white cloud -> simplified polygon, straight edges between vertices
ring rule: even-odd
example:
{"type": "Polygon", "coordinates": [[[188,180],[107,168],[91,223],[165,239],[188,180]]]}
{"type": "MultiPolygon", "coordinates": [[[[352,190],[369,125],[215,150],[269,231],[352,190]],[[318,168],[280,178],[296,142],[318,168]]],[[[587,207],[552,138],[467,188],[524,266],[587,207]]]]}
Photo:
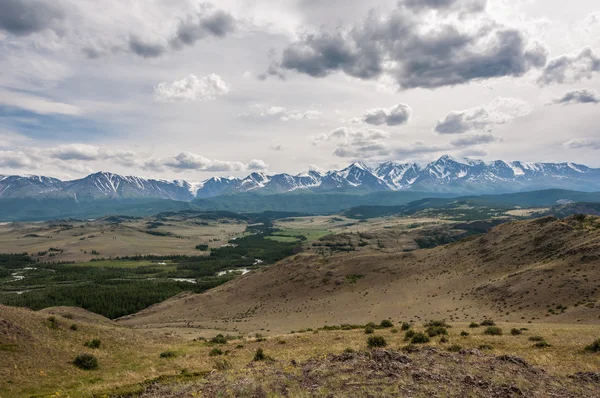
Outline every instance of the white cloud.
{"type": "MultiPolygon", "coordinates": [[[[264,161],[257,159],[253,159],[247,164],[237,161],[212,160],[200,155],[189,152],[183,152],[173,157],[157,161],[159,165],[175,170],[192,170],[199,171],[222,172],[239,172],[249,170],[265,170],[268,166],[264,161]]],[[[156,165],[156,161],[151,164],[156,165]]]]}
{"type": "Polygon", "coordinates": [[[337,145],[333,153],[335,156],[342,157],[365,158],[381,157],[389,154],[390,150],[385,140],[390,137],[390,133],[377,129],[371,129],[357,130],[352,128],[342,127],[334,130],[327,134],[322,134],[313,138],[313,145],[318,145],[323,142],[332,141],[337,145]]]}
{"type": "Polygon", "coordinates": [[[4,168],[17,169],[34,169],[38,167],[38,165],[34,163],[30,156],[21,151],[0,151],[0,167],[4,168]]]}
{"type": "Polygon", "coordinates": [[[495,125],[506,124],[518,117],[526,116],[532,112],[531,106],[526,102],[517,99],[509,98],[498,98],[489,104],[461,111],[453,111],[449,113],[442,119],[437,122],[434,131],[440,134],[459,134],[476,131],[491,131],[495,125]]]}
{"type": "Polygon", "coordinates": [[[322,114],[320,111],[312,110],[301,111],[299,110],[289,110],[285,107],[259,104],[255,104],[250,106],[248,111],[237,115],[241,118],[281,120],[285,122],[290,121],[306,120],[319,118],[322,114]]]}
{"type": "Polygon", "coordinates": [[[181,80],[170,82],[163,82],[154,87],[154,100],[161,102],[183,102],[203,100],[214,100],[219,96],[227,94],[230,90],[230,85],[225,82],[219,75],[213,73],[205,77],[199,78],[192,74],[181,80]]]}
{"type": "Polygon", "coordinates": [[[75,115],[80,115],[83,111],[75,106],[64,103],[52,101],[41,97],[29,95],[14,91],[0,90],[0,105],[18,108],[44,115],[52,114],[75,115]]]}
{"type": "Polygon", "coordinates": [[[600,139],[594,138],[574,138],[564,143],[564,147],[571,149],[592,149],[596,150],[600,149],[600,139]]]}

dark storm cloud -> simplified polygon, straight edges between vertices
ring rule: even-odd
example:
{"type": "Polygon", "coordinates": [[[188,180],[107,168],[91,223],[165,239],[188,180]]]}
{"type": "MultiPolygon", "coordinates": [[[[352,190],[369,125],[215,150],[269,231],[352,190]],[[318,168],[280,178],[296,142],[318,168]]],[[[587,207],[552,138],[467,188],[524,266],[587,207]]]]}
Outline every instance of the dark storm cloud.
{"type": "Polygon", "coordinates": [[[280,61],[270,67],[270,71],[291,70],[319,78],[341,71],[350,76],[362,79],[375,79],[385,73],[393,76],[402,88],[432,88],[462,84],[470,81],[507,76],[521,76],[533,68],[544,67],[548,53],[542,45],[531,45],[520,31],[503,27],[489,21],[476,31],[464,31],[450,22],[440,23],[436,29],[424,30],[417,15],[400,6],[383,19],[371,12],[363,23],[345,30],[340,29],[334,32],[321,32],[306,35],[283,51],[280,61]]]}
{"type": "Polygon", "coordinates": [[[600,59],[591,48],[584,48],[577,54],[562,55],[562,56],[552,59],[544,69],[538,80],[539,85],[574,83],[586,79],[591,79],[594,73],[600,73],[600,59]]]}
{"type": "Polygon", "coordinates": [[[52,2],[36,0],[2,0],[0,3],[0,29],[8,32],[12,34],[21,36],[30,34],[57,27],[58,23],[65,18],[65,13],[61,6],[61,1],[55,1],[52,2]]]}
{"type": "Polygon", "coordinates": [[[593,90],[587,89],[580,89],[576,90],[569,91],[563,95],[563,96],[552,101],[552,103],[557,104],[561,104],[565,105],[572,104],[590,104],[588,103],[596,104],[600,103],[600,98],[597,93],[593,90]]]}

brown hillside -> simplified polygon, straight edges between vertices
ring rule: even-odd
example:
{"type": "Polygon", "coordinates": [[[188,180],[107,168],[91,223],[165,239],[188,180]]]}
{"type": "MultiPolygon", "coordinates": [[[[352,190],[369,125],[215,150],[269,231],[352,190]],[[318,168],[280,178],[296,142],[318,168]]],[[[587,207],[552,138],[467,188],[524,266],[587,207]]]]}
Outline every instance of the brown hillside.
{"type": "Polygon", "coordinates": [[[204,294],[180,296],[120,320],[120,324],[150,327],[180,326],[234,330],[246,333],[260,331],[285,332],[327,324],[360,323],[386,318],[416,321],[439,318],[457,321],[479,320],[486,316],[505,321],[533,320],[553,322],[598,322],[600,311],[596,304],[600,272],[600,218],[573,216],[562,220],[550,217],[529,221],[512,222],[498,226],[487,234],[443,247],[406,253],[384,253],[375,250],[331,255],[301,254],[244,276],[204,294]]]}

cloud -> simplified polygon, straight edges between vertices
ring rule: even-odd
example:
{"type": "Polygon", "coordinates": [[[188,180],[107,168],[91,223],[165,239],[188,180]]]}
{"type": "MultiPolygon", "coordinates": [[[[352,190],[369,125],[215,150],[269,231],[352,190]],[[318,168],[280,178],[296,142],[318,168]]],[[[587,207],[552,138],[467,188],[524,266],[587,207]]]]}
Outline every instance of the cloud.
{"type": "Polygon", "coordinates": [[[489,104],[461,111],[452,111],[436,124],[434,131],[440,134],[461,134],[473,131],[490,131],[496,125],[508,123],[518,117],[526,116],[532,112],[530,105],[523,101],[511,98],[498,98],[489,104]]]}
{"type": "Polygon", "coordinates": [[[48,150],[47,154],[51,157],[63,160],[75,160],[86,161],[99,160],[101,157],[101,152],[99,148],[94,146],[82,144],[69,144],[56,147],[48,150]]]}
{"type": "Polygon", "coordinates": [[[246,164],[238,161],[232,161],[212,160],[200,155],[188,152],[183,152],[174,157],[157,161],[153,161],[145,166],[151,168],[157,165],[164,166],[176,170],[191,170],[200,171],[223,172],[235,172],[251,170],[265,170],[268,166],[264,161],[257,159],[253,159],[250,163],[246,164]]]}
{"type": "Polygon", "coordinates": [[[58,114],[68,115],[72,116],[81,114],[82,110],[75,106],[68,104],[59,102],[55,102],[41,97],[30,95],[15,91],[5,91],[0,89],[0,105],[18,108],[33,112],[41,115],[58,114]]]}
{"type": "Polygon", "coordinates": [[[458,147],[466,147],[497,142],[499,138],[491,134],[475,134],[471,135],[466,135],[452,141],[451,142],[452,145],[458,147]]]}
{"type": "Polygon", "coordinates": [[[412,111],[411,107],[405,104],[401,103],[389,108],[377,108],[366,111],[363,116],[362,122],[373,125],[379,125],[396,126],[406,124],[410,118],[412,111]]]}
{"type": "Polygon", "coordinates": [[[574,53],[560,56],[549,61],[538,79],[538,84],[542,85],[575,83],[585,79],[591,79],[595,73],[600,72],[600,59],[590,47],[582,49],[579,53],[574,53]]]}
{"type": "Polygon", "coordinates": [[[440,11],[457,10],[464,14],[482,12],[486,10],[487,0],[404,0],[404,5],[409,8],[417,10],[421,10],[432,9],[440,11]]]}
{"type": "MultiPolygon", "coordinates": [[[[158,43],[153,43],[147,42],[143,40],[136,35],[131,34],[129,38],[128,47],[129,51],[135,54],[144,58],[154,58],[160,56],[165,53],[168,49],[164,44],[158,43]]],[[[84,52],[90,59],[98,58],[103,53],[91,48],[85,48],[84,52]]]]}
{"type": "Polygon", "coordinates": [[[596,91],[588,89],[580,89],[576,90],[572,90],[565,93],[562,97],[554,99],[551,103],[554,104],[561,104],[565,105],[572,104],[582,104],[591,103],[596,104],[600,103],[600,98],[596,92],[596,91]]]}
{"type": "Polygon", "coordinates": [[[331,141],[336,142],[336,147],[333,154],[339,157],[368,158],[384,156],[389,154],[390,150],[385,140],[390,137],[390,133],[382,130],[374,129],[359,130],[344,127],[333,130],[327,134],[322,134],[313,138],[313,145],[318,145],[323,142],[331,141]]]}
{"type": "Polygon", "coordinates": [[[435,145],[426,144],[425,142],[421,141],[415,141],[412,145],[408,146],[394,148],[393,155],[398,159],[408,158],[411,157],[428,154],[435,153],[447,152],[451,148],[447,146],[435,145]]]}
{"type": "Polygon", "coordinates": [[[336,72],[341,72],[356,78],[374,80],[386,75],[392,76],[401,88],[432,88],[462,84],[474,81],[505,76],[520,77],[532,69],[544,67],[547,57],[547,49],[539,43],[530,43],[522,33],[485,18],[466,24],[458,25],[451,19],[443,19],[432,25],[427,25],[428,21],[407,8],[400,5],[388,15],[383,17],[373,12],[360,24],[331,32],[323,31],[306,34],[283,50],[279,60],[272,63],[266,75],[277,75],[286,70],[291,70],[317,78],[324,77],[336,72]]]}
{"type": "Polygon", "coordinates": [[[231,87],[219,76],[213,73],[205,77],[199,78],[192,74],[181,80],[170,82],[163,82],[154,87],[154,100],[161,102],[185,102],[201,100],[214,100],[218,96],[227,94],[231,87]]]}
{"type": "Polygon", "coordinates": [[[319,118],[322,114],[320,111],[312,110],[301,111],[299,110],[289,110],[284,107],[278,106],[270,106],[259,104],[250,105],[249,111],[240,114],[237,116],[241,118],[260,119],[274,119],[284,121],[293,121],[315,119],[319,118]]]}
{"type": "Polygon", "coordinates": [[[37,164],[34,163],[30,156],[25,153],[21,151],[0,151],[0,167],[6,168],[17,169],[27,168],[30,169],[37,168],[37,164]]]}
{"type": "Polygon", "coordinates": [[[600,149],[600,139],[594,138],[576,138],[568,141],[564,143],[564,147],[571,149],[583,149],[587,148],[592,149],[600,149]]]}
{"type": "Polygon", "coordinates": [[[269,167],[268,166],[263,160],[258,159],[254,159],[249,162],[247,166],[248,170],[256,171],[265,170],[269,167]]]}
{"type": "Polygon", "coordinates": [[[228,13],[221,10],[209,10],[205,9],[192,17],[188,17],[185,21],[181,21],[178,27],[175,35],[170,42],[172,48],[176,49],[180,49],[186,46],[192,46],[199,40],[209,36],[221,38],[236,30],[236,20],[228,13]]]}
{"type": "Polygon", "coordinates": [[[62,9],[60,1],[26,0],[2,0],[0,16],[0,29],[17,36],[22,36],[31,34],[45,30],[55,28],[61,24],[66,16],[66,12],[62,9]]]}

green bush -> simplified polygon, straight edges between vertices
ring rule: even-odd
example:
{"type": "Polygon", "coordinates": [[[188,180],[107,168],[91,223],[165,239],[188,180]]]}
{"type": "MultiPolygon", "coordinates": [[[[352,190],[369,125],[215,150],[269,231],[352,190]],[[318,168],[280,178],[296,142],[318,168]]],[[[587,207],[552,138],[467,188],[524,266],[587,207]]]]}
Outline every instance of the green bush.
{"type": "Polygon", "coordinates": [[[422,333],[418,332],[420,333],[415,333],[412,337],[410,341],[411,344],[424,344],[429,342],[431,340],[430,339],[426,334],[422,333]]]}
{"type": "Polygon", "coordinates": [[[481,326],[495,326],[495,322],[493,320],[489,319],[485,319],[485,320],[481,322],[481,326]]]}
{"type": "Polygon", "coordinates": [[[383,336],[369,336],[367,340],[367,344],[369,348],[383,347],[387,346],[387,342],[383,336]]]}
{"type": "Polygon", "coordinates": [[[173,358],[177,356],[177,353],[174,351],[165,351],[160,353],[160,358],[173,358]]]}
{"type": "Polygon", "coordinates": [[[407,341],[411,339],[416,333],[414,330],[409,330],[407,331],[406,331],[404,340],[407,341]]]}
{"type": "Polygon", "coordinates": [[[223,371],[227,370],[232,368],[232,364],[227,359],[223,358],[220,358],[214,361],[214,367],[216,370],[223,371]]]}
{"type": "Polygon", "coordinates": [[[521,330],[516,328],[512,328],[511,331],[511,335],[515,336],[523,334],[521,330]]]}
{"type": "Polygon", "coordinates": [[[546,348],[552,346],[549,343],[544,340],[538,342],[533,345],[534,348],[546,348]]]}
{"type": "Polygon", "coordinates": [[[386,319],[380,322],[380,327],[383,328],[390,328],[394,326],[392,322],[390,320],[386,319]]]}
{"type": "Polygon", "coordinates": [[[268,358],[264,353],[263,349],[262,348],[258,348],[253,358],[253,362],[254,360],[255,362],[267,360],[268,358]]]}
{"type": "Polygon", "coordinates": [[[585,351],[592,352],[600,352],[600,339],[597,339],[589,345],[585,347],[585,351]]]}
{"type": "Polygon", "coordinates": [[[541,336],[532,336],[527,340],[531,341],[535,341],[538,342],[545,341],[545,338],[541,336]]]}
{"type": "Polygon", "coordinates": [[[351,354],[355,352],[355,350],[349,347],[345,349],[344,352],[344,353],[348,353],[351,354]]]}
{"type": "Polygon", "coordinates": [[[74,331],[78,330],[78,328],[77,324],[71,324],[70,329],[74,331]]]}
{"type": "Polygon", "coordinates": [[[449,326],[445,321],[446,320],[432,320],[425,323],[424,327],[435,327],[450,328],[450,324],[449,326]]]}
{"type": "Polygon", "coordinates": [[[393,328],[389,331],[394,334],[398,333],[398,329],[394,328],[393,328]]]}
{"type": "Polygon", "coordinates": [[[488,326],[484,332],[485,335],[499,336],[502,335],[502,330],[500,327],[494,326],[488,326]]]}
{"type": "Polygon", "coordinates": [[[469,326],[469,328],[477,328],[481,326],[479,324],[475,322],[471,322],[469,326]]]}
{"type": "Polygon", "coordinates": [[[80,354],[74,359],[73,364],[81,369],[86,370],[90,370],[97,369],[98,367],[98,362],[96,357],[90,354],[80,354]]]}
{"type": "Polygon", "coordinates": [[[448,333],[446,328],[441,326],[429,326],[426,330],[427,335],[430,337],[434,337],[440,335],[447,335],[448,333]]]}
{"type": "Polygon", "coordinates": [[[461,331],[460,336],[465,337],[469,336],[469,333],[465,331],[461,331]]]}
{"type": "Polygon", "coordinates": [[[225,344],[227,343],[227,339],[223,334],[219,334],[211,339],[210,338],[210,342],[216,344],[225,344]]]}
{"type": "Polygon", "coordinates": [[[220,349],[216,347],[209,352],[209,356],[218,356],[223,355],[223,351],[220,349]]]}
{"type": "Polygon", "coordinates": [[[59,329],[59,324],[55,316],[51,316],[47,318],[48,323],[47,324],[50,329],[59,329]]]}
{"type": "Polygon", "coordinates": [[[365,335],[366,334],[370,334],[374,333],[374,328],[372,326],[368,325],[367,325],[364,330],[365,335]]]}
{"type": "Polygon", "coordinates": [[[457,352],[461,351],[462,347],[460,345],[454,344],[447,348],[447,351],[452,352],[457,352]]]}
{"type": "Polygon", "coordinates": [[[85,346],[92,349],[97,349],[100,347],[101,343],[100,339],[96,338],[93,339],[83,344],[85,346]]]}
{"type": "Polygon", "coordinates": [[[410,329],[411,328],[411,324],[407,322],[403,322],[401,328],[402,331],[406,331],[410,329]]]}

